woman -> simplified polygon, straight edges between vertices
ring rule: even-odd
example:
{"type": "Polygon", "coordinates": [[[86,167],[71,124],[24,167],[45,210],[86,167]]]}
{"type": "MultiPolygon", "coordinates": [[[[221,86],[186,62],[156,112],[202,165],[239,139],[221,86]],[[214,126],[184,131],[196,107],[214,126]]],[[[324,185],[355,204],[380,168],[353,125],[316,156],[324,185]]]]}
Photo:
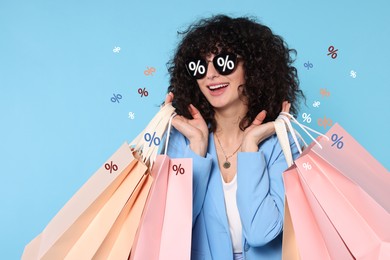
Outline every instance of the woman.
{"type": "MultiPolygon", "coordinates": [[[[172,121],[173,128],[169,142],[168,155],[172,157],[188,157],[193,159],[193,226],[191,259],[212,259],[216,260],[237,259],[281,259],[281,242],[283,226],[284,194],[282,175],[287,166],[283,153],[276,137],[273,122],[281,111],[297,114],[298,99],[304,95],[298,86],[297,70],[291,65],[290,51],[280,36],[274,35],[269,28],[248,18],[232,18],[222,15],[199,21],[188,28],[171,61],[169,69],[171,79],[165,103],[172,102],[178,114],[172,121]]],[[[294,157],[298,155],[296,144],[291,140],[294,157]]]]}

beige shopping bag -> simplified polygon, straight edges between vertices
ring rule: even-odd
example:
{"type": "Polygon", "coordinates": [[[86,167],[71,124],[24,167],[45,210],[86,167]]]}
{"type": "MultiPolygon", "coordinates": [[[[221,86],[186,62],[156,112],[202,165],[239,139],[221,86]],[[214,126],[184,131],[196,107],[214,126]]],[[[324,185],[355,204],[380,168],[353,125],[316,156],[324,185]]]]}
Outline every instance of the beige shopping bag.
{"type": "Polygon", "coordinates": [[[39,236],[40,239],[34,240],[26,246],[22,259],[63,259],[78,240],[97,214],[111,197],[119,186],[136,164],[137,160],[134,157],[128,144],[124,143],[92,176],[73,196],[49,223],[39,236]],[[30,258],[31,252],[37,252],[37,258],[30,258]]]}
{"type": "Polygon", "coordinates": [[[128,259],[132,245],[153,179],[149,172],[157,155],[158,146],[152,146],[144,136],[151,133],[157,138],[161,137],[166,129],[169,120],[175,109],[169,104],[162,108],[145,128],[130,145],[125,142],[79,190],[65,205],[38,236],[26,246],[22,258],[26,260],[35,259],[128,259]]]}

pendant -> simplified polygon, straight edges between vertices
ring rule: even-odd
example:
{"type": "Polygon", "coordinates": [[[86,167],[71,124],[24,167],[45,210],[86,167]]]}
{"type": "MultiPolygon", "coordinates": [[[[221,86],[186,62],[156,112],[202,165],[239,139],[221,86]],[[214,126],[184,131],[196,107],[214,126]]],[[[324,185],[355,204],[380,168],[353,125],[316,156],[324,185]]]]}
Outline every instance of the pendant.
{"type": "Polygon", "coordinates": [[[229,161],[225,161],[223,164],[223,167],[226,169],[230,168],[231,164],[229,161]]]}

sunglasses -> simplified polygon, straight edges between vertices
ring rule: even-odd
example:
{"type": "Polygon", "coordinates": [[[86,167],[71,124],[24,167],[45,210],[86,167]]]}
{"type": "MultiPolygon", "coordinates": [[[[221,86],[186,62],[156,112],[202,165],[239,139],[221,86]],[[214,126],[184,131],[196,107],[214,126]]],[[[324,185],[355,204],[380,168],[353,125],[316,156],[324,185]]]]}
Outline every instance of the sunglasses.
{"type": "MultiPolygon", "coordinates": [[[[235,69],[239,59],[236,54],[227,52],[218,54],[214,57],[212,61],[215,68],[219,74],[224,75],[228,75],[232,73],[235,69]]],[[[208,65],[208,61],[200,58],[198,59],[194,59],[188,60],[185,64],[187,71],[191,77],[197,79],[201,79],[205,77],[207,72],[208,65]]]]}

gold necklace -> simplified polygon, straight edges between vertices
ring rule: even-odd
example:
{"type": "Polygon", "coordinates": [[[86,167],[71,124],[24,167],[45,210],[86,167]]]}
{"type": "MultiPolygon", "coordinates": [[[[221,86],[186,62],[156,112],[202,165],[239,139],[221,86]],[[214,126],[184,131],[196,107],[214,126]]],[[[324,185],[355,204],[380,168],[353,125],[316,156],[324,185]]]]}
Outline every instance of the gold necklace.
{"type": "Polygon", "coordinates": [[[220,146],[223,153],[225,157],[225,162],[223,163],[223,167],[226,169],[230,168],[231,164],[228,160],[228,159],[237,153],[241,146],[241,143],[239,146],[234,152],[234,153],[228,156],[226,156],[226,154],[218,137],[216,133],[215,134],[215,135],[220,146]]]}

